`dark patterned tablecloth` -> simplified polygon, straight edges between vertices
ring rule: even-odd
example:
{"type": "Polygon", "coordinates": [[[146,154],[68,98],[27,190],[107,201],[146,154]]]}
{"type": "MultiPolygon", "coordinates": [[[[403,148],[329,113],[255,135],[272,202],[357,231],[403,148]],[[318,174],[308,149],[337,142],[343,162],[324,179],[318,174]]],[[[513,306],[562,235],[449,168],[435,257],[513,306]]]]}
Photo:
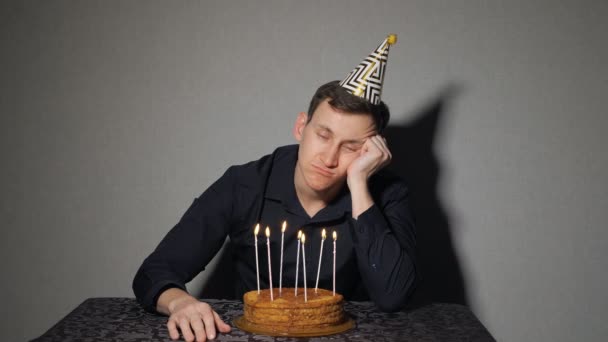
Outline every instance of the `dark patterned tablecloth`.
{"type": "MultiPolygon", "coordinates": [[[[303,338],[270,337],[251,334],[240,330],[231,323],[233,319],[242,315],[242,302],[226,300],[206,300],[232,327],[232,333],[218,335],[216,341],[354,341],[494,341],[491,335],[467,307],[456,304],[431,304],[394,313],[380,313],[371,302],[348,302],[344,308],[356,320],[356,328],[344,333],[325,337],[303,338]]],[[[39,342],[50,341],[170,341],[166,327],[167,317],[157,315],[146,312],[132,298],[92,298],[85,301],[58,323],[35,341],[39,342]]]]}

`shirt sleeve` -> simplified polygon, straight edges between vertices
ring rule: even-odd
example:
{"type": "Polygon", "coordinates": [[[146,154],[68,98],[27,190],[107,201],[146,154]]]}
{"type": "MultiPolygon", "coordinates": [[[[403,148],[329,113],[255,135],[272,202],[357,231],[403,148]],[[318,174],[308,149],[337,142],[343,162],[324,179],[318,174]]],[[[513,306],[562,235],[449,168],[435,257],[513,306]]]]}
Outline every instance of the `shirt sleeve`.
{"type": "Polygon", "coordinates": [[[408,190],[401,182],[395,188],[379,206],[378,202],[353,220],[352,231],[358,263],[358,267],[364,284],[368,291],[369,295],[381,311],[395,311],[404,307],[407,300],[414,288],[416,278],[415,255],[415,228],[408,203],[408,190]]]}
{"type": "Polygon", "coordinates": [[[175,287],[186,290],[185,284],[203,270],[207,264],[219,250],[227,237],[232,211],[232,191],[234,187],[229,169],[224,175],[195,200],[177,224],[170,230],[157,247],[144,261],[135,276],[132,287],[138,301],[147,311],[156,312],[156,302],[161,293],[168,288],[175,287]]]}

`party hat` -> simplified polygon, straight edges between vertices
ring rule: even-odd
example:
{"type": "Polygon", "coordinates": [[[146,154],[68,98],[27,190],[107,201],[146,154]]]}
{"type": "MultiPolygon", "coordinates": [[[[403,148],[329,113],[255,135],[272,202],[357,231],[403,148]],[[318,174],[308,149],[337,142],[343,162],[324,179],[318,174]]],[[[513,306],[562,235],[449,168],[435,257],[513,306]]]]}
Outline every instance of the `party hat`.
{"type": "Polygon", "coordinates": [[[386,67],[390,45],[396,44],[397,36],[391,33],[384,41],[351,72],[344,80],[340,82],[340,85],[353,95],[364,98],[368,101],[375,105],[381,103],[381,96],[384,77],[384,72],[386,67]]]}

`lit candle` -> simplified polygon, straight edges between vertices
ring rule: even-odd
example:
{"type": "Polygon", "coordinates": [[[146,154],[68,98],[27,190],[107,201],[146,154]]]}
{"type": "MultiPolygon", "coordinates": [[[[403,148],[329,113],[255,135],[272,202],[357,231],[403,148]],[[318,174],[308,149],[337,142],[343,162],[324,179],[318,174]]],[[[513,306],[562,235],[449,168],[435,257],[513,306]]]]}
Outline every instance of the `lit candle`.
{"type": "Polygon", "coordinates": [[[304,288],[304,292],[305,302],[307,302],[307,290],[306,275],[306,271],[305,252],[305,234],[302,234],[301,240],[302,250],[303,270],[304,288]]]}
{"type": "Polygon", "coordinates": [[[282,293],[282,277],[283,261],[283,257],[284,239],[284,235],[286,228],[286,221],[284,221],[282,227],[281,244],[280,263],[280,275],[279,282],[280,280],[279,287],[279,295],[283,294],[282,293]]]}
{"type": "Polygon", "coordinates": [[[318,264],[318,268],[316,281],[315,288],[315,293],[319,292],[318,291],[318,286],[320,271],[322,256],[324,240],[326,239],[326,229],[323,229],[322,232],[322,237],[320,250],[320,254],[318,264]]]}
{"type": "Polygon", "coordinates": [[[256,269],[256,275],[257,283],[258,295],[260,292],[260,288],[259,273],[259,269],[258,250],[258,235],[260,227],[259,222],[254,229],[255,243],[255,249],[256,269]]]}
{"type": "Polygon", "coordinates": [[[295,291],[294,295],[297,296],[298,278],[299,263],[300,247],[300,242],[302,235],[302,231],[300,230],[299,229],[297,237],[298,241],[297,248],[297,254],[296,269],[295,288],[294,292],[295,291]]]}
{"type": "Polygon", "coordinates": [[[333,277],[333,296],[335,296],[336,290],[336,248],[337,232],[335,231],[333,231],[333,277]]]}
{"type": "Polygon", "coordinates": [[[269,285],[271,301],[273,301],[273,292],[272,281],[271,262],[270,243],[269,236],[270,238],[270,230],[268,226],[267,226],[265,231],[267,238],[267,242],[268,262],[268,267],[269,281],[269,285]]]}

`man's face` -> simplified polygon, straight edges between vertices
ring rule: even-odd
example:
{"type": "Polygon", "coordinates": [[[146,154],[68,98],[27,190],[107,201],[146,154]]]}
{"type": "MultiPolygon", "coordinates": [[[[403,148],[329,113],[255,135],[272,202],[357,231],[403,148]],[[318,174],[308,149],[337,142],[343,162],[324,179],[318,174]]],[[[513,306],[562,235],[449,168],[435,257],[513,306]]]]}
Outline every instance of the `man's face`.
{"type": "Polygon", "coordinates": [[[334,109],[326,99],[318,106],[313,115],[311,121],[307,123],[307,113],[300,113],[294,126],[294,136],[300,143],[296,173],[296,183],[309,189],[319,194],[335,193],[344,184],[349,166],[360,154],[361,149],[366,139],[376,134],[375,126],[371,115],[347,113],[334,109]]]}

